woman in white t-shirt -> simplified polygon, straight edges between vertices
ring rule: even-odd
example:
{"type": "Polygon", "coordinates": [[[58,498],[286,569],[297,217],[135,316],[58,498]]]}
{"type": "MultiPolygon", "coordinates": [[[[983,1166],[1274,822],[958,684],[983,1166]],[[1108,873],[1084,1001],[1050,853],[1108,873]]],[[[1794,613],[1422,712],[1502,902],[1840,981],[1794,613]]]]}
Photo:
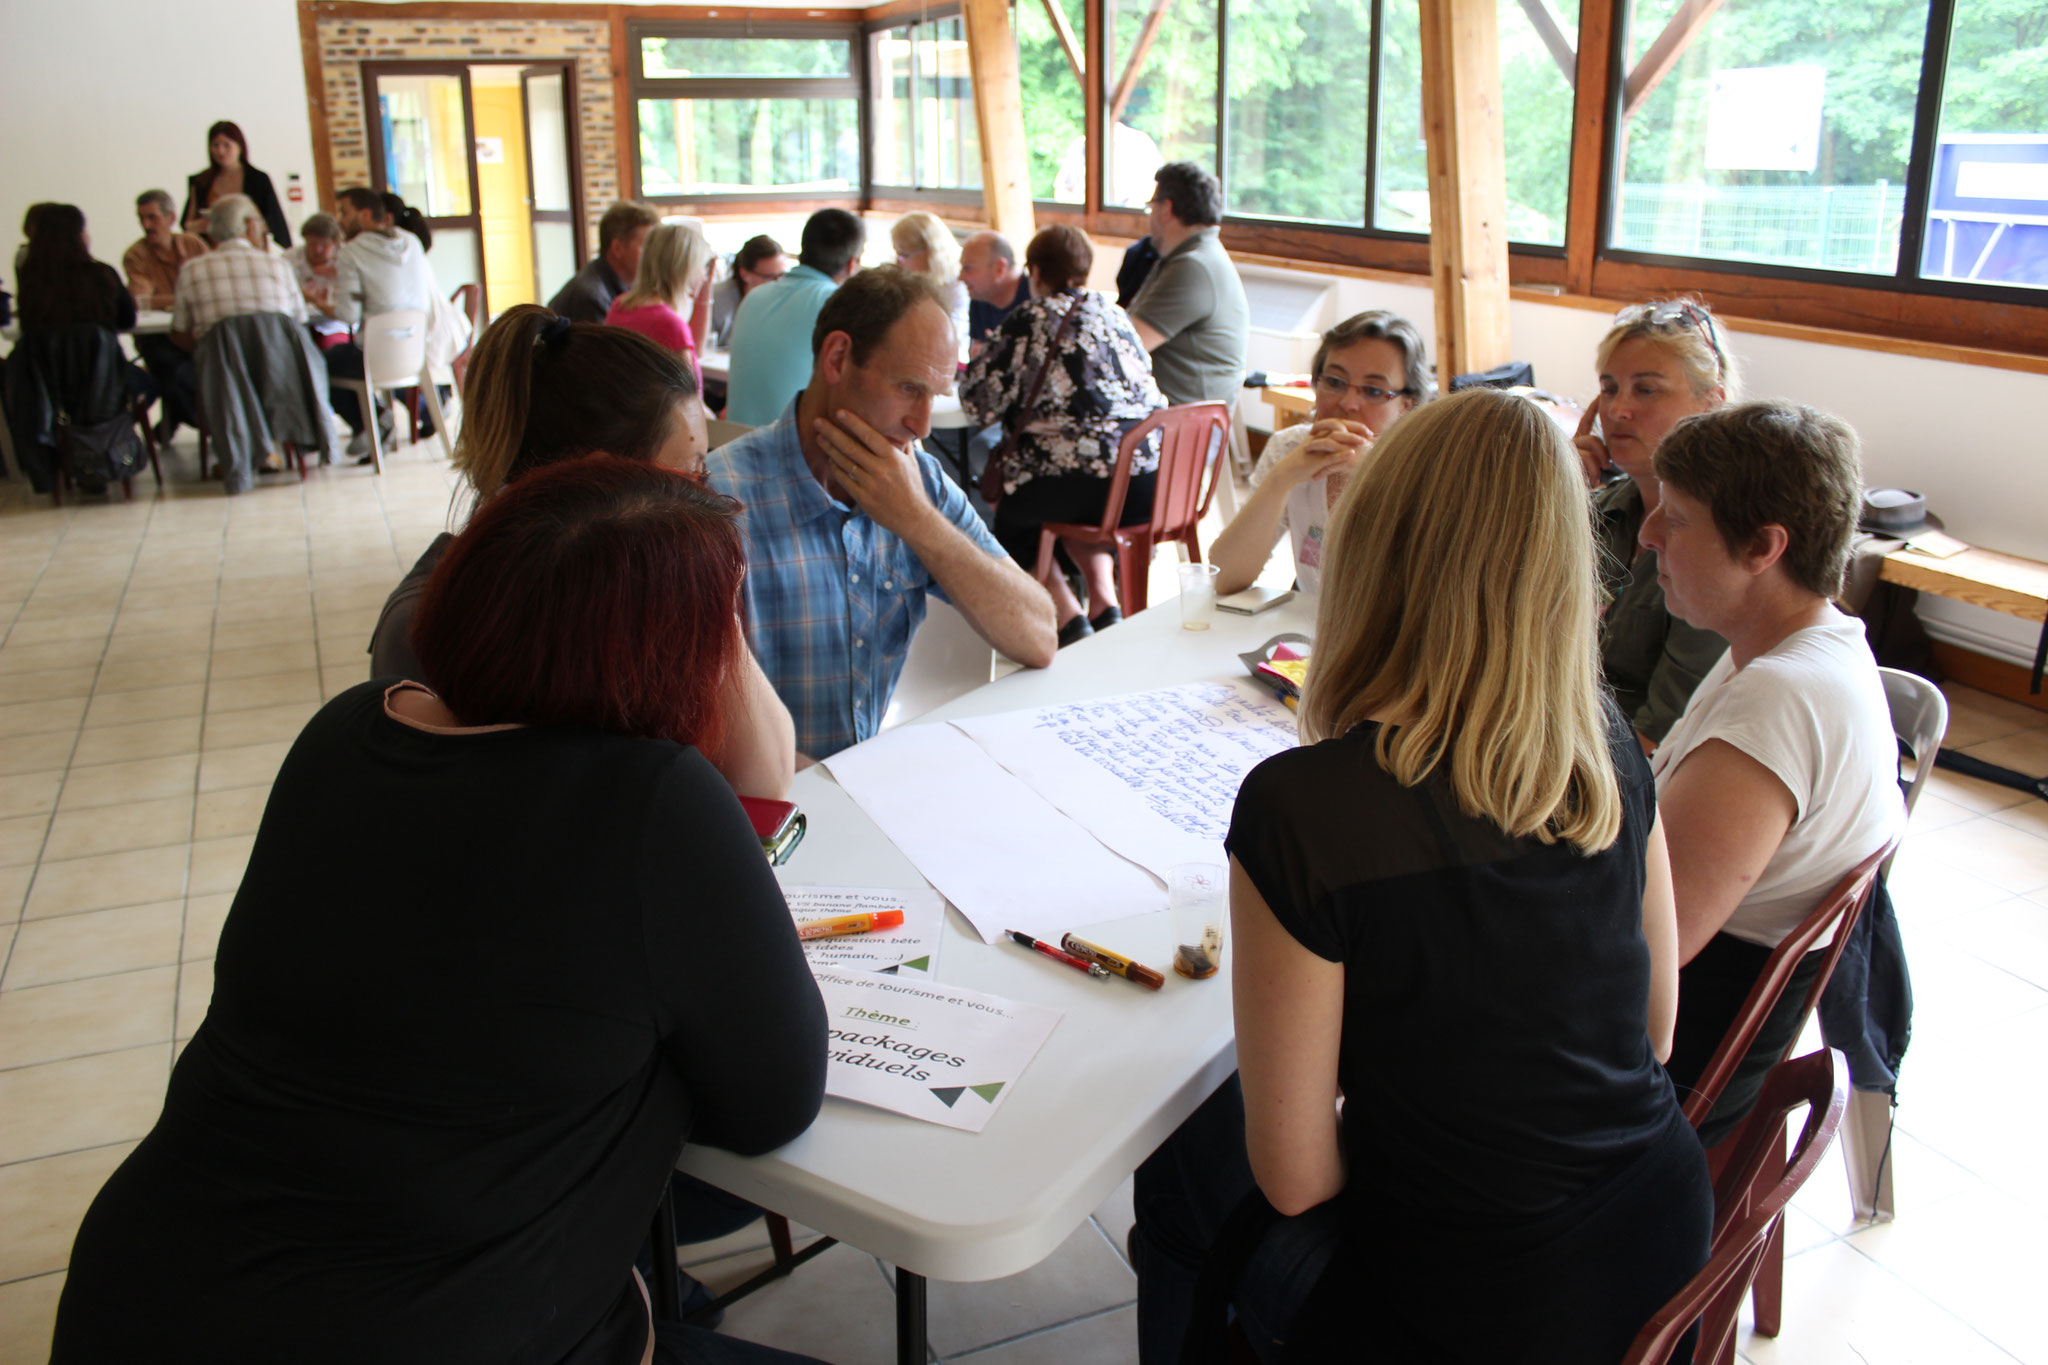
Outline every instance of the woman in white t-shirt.
{"type": "Polygon", "coordinates": [[[1281,430],[1270,438],[1252,475],[1254,492],[1211,547],[1211,560],[1218,567],[1217,592],[1227,594],[1247,588],[1262,572],[1283,531],[1291,533],[1298,590],[1306,597],[1317,593],[1330,515],[1357,459],[1398,416],[1434,395],[1424,340],[1412,322],[1385,310],[1370,310],[1351,317],[1324,334],[1311,368],[1315,403],[1311,421],[1281,430]]]}
{"type": "MultiPolygon", "coordinates": [[[[1730,649],[1707,673],[1652,757],[1678,900],[1682,970],[1677,1035],[1668,1069],[1683,1093],[1705,1068],[1773,948],[1805,919],[1843,875],[1898,836],[1904,821],[1893,734],[1882,684],[1860,623],[1834,608],[1858,516],[1862,483],[1856,435],[1844,422],[1809,408],[1780,401],[1728,406],[1678,423],[1655,451],[1662,498],[1641,529],[1642,545],[1658,554],[1665,601],[1675,616],[1727,638],[1730,649]]],[[[1729,1132],[1753,1103],[1764,1073],[1789,1044],[1819,953],[1808,956],[1700,1132],[1709,1144],[1729,1132]]]]}

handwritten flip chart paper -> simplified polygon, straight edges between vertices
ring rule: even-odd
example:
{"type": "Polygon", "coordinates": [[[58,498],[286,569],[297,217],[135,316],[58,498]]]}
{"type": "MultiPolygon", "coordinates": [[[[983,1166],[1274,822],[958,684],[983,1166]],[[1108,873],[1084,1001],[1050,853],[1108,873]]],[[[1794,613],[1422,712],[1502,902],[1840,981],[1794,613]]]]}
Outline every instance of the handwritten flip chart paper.
{"type": "Polygon", "coordinates": [[[990,944],[1013,928],[1053,942],[1069,928],[1165,909],[1164,883],[1112,851],[991,758],[977,743],[949,725],[902,726],[823,760],[835,779],[914,865],[990,944]]]}
{"type": "Polygon", "coordinates": [[[1200,683],[952,722],[1002,766],[1110,848],[1164,879],[1175,864],[1193,861],[1220,863],[1234,800],[1245,775],[1261,760],[1297,745],[1296,716],[1271,696],[1245,681],[1200,683]]]}
{"type": "Polygon", "coordinates": [[[926,888],[909,889],[800,885],[785,885],[782,891],[796,922],[891,910],[902,910],[905,922],[895,928],[803,941],[804,954],[813,971],[873,972],[893,971],[903,975],[934,975],[943,929],[944,903],[938,894],[926,888]]]}
{"type": "Polygon", "coordinates": [[[980,1133],[1061,1019],[1061,1010],[899,976],[820,970],[815,977],[826,1007],[829,1034],[826,1094],[951,1127],[980,1133]]]}

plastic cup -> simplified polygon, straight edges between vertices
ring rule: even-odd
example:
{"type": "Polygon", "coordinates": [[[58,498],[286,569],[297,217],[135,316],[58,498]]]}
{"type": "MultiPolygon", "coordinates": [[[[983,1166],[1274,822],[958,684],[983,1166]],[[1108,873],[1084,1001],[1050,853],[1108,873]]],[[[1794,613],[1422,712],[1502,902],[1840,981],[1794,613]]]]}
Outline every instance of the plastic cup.
{"type": "Polygon", "coordinates": [[[1228,909],[1228,873],[1224,865],[1192,862],[1175,865],[1169,870],[1168,889],[1175,947],[1173,965],[1178,974],[1198,980],[1216,975],[1221,966],[1228,909]]]}
{"type": "Polygon", "coordinates": [[[1182,628],[1189,630],[1208,630],[1215,617],[1215,580],[1219,570],[1214,565],[1182,563],[1178,566],[1182,628]]]}

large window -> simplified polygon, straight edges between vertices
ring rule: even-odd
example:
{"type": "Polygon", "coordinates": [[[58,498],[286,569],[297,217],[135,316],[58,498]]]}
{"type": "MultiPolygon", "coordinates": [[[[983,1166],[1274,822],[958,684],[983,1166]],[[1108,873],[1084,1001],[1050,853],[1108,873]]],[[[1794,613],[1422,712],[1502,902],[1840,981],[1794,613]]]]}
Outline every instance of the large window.
{"type": "MultiPolygon", "coordinates": [[[[1579,0],[1499,0],[1496,19],[1500,57],[1507,175],[1507,230],[1512,242],[1562,247],[1569,187],[1579,0]]],[[[1374,226],[1387,231],[1427,233],[1430,225],[1426,151],[1423,132],[1419,6],[1400,0],[1385,0],[1383,7],[1374,226]]]]}
{"type": "MultiPolygon", "coordinates": [[[[1103,0],[1114,64],[1104,80],[1106,106],[1116,119],[1105,157],[1107,205],[1141,207],[1152,194],[1151,171],[1164,161],[1187,159],[1219,172],[1229,216],[1424,235],[1429,229],[1428,184],[1422,118],[1419,6],[1411,0],[1103,0]],[[1373,119],[1374,24],[1379,26],[1377,119],[1373,119]]],[[[1578,0],[1498,0],[1504,107],[1508,110],[1509,237],[1518,242],[1562,246],[1571,149],[1578,0]]]]}
{"type": "Polygon", "coordinates": [[[1629,7],[1624,50],[1626,64],[1612,245],[1635,251],[1877,274],[1895,273],[1929,0],[1868,0],[1853,6],[1817,5],[1805,0],[1729,0],[1686,42],[1687,14],[1676,0],[1633,0],[1629,7]],[[1667,69],[1673,45],[1685,42],[1667,69]]]}
{"type": "Polygon", "coordinates": [[[733,37],[729,25],[633,29],[635,64],[633,75],[640,193],[649,198],[857,193],[861,184],[860,76],[854,31],[807,26],[776,29],[757,24],[745,37],[733,37]]]}
{"type": "Polygon", "coordinates": [[[1996,286],[2048,285],[2048,8],[2034,0],[1874,0],[1849,8],[1794,0],[1728,0],[1695,32],[1674,0],[1631,0],[1616,164],[1623,168],[1611,212],[1610,245],[1621,250],[1760,266],[1996,286]],[[1927,78],[1926,45],[1946,24],[1947,60],[1937,89],[1927,78]],[[1925,195],[1916,257],[1906,215],[1917,190],[1925,195]]]}
{"type": "Polygon", "coordinates": [[[882,190],[978,190],[981,185],[980,150],[964,22],[956,16],[884,28],[870,36],[872,184],[882,190]]]}
{"type": "Polygon", "coordinates": [[[1087,156],[1084,93],[1086,10],[1083,0],[1015,0],[1013,22],[1016,35],[1031,192],[1035,198],[1067,204],[1086,203],[1087,156]]]}
{"type": "Polygon", "coordinates": [[[2048,6],[2037,0],[1958,0],[1951,35],[1931,180],[1920,274],[1925,278],[2011,286],[2048,286],[2048,6]]]}
{"type": "Polygon", "coordinates": [[[1104,157],[1104,204],[1142,208],[1152,197],[1155,170],[1168,161],[1190,160],[1217,171],[1217,0],[1102,0],[1111,60],[1105,79],[1105,123],[1110,130],[1104,157]]]}
{"type": "Polygon", "coordinates": [[[1366,196],[1365,126],[1370,103],[1371,0],[1269,0],[1259,4],[1237,3],[1227,10],[1225,180],[1229,211],[1236,215],[1363,227],[1366,196]]]}

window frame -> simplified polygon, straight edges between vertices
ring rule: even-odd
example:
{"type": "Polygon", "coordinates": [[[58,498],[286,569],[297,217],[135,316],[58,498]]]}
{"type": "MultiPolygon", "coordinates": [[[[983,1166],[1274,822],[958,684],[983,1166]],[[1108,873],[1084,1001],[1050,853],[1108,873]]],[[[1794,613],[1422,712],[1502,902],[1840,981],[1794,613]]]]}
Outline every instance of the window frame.
{"type": "MultiPolygon", "coordinates": [[[[1576,33],[1577,57],[1565,245],[1509,244],[1510,283],[1527,298],[1556,297],[1591,307],[1683,292],[1696,294],[1721,312],[1760,323],[1851,334],[1843,342],[1911,352],[1916,345],[2048,358],[2048,290],[1923,278],[1917,274],[1956,0],[1930,0],[1928,40],[1924,43],[1898,273],[1879,275],[1639,253],[1606,246],[1620,173],[1613,163],[1622,91],[1624,0],[1582,0],[1576,33]]],[[[869,9],[763,24],[738,19],[660,21],[661,11],[617,11],[614,39],[634,61],[613,87],[630,103],[619,117],[622,182],[639,191],[637,97],[651,82],[639,76],[637,39],[646,36],[815,36],[836,30],[853,37],[862,134],[860,189],[830,198],[811,193],[668,197],[655,203],[733,213],[764,202],[795,211],[839,203],[870,211],[930,205],[947,217],[974,216],[982,197],[967,191],[907,191],[871,184],[868,33],[957,10],[920,11],[895,0],[869,9]]],[[[1431,270],[1427,236],[1375,228],[1293,222],[1225,213],[1221,238],[1230,251],[1305,267],[1381,273],[1426,284],[1431,270]]],[[[1090,75],[1081,85],[1089,143],[1084,205],[1035,200],[1039,223],[1066,222],[1097,236],[1134,239],[1146,231],[1142,212],[1104,204],[1107,102],[1116,74],[1108,64],[1107,0],[1086,0],[1084,43],[1090,75]]],[[[1379,46],[1385,0],[1375,0],[1368,136],[1376,146],[1383,73],[1379,46]]],[[[1217,151],[1224,151],[1230,0],[1213,0],[1220,8],[1217,151]]],[[[1367,211],[1378,191],[1377,157],[1367,157],[1367,211]]]]}
{"type": "MultiPolygon", "coordinates": [[[[1257,239],[1261,253],[1276,255],[1298,250],[1323,263],[1383,265],[1427,272],[1428,234],[1379,227],[1373,222],[1380,177],[1380,107],[1383,88],[1383,37],[1386,0],[1371,0],[1365,139],[1361,148],[1365,168],[1362,222],[1357,225],[1234,213],[1230,209],[1228,67],[1233,0],[1208,0],[1217,11],[1217,55],[1214,140],[1210,168],[1223,187],[1225,238],[1231,242],[1257,239]],[[1354,253],[1329,254],[1315,239],[1388,244],[1391,248],[1383,259],[1362,263],[1354,253]]],[[[1090,220],[1115,235],[1143,236],[1144,212],[1103,203],[1109,168],[1100,138],[1090,144],[1090,190],[1097,207],[1090,220]]],[[[1553,284],[1568,253],[1569,228],[1565,244],[1509,242],[1510,258],[1558,263],[1534,268],[1531,274],[1553,284]]],[[[1110,13],[1109,0],[1086,0],[1091,30],[1100,22],[1105,32],[1100,48],[1106,53],[1114,48],[1114,28],[1105,20],[1110,13]]],[[[1090,99],[1100,99],[1105,120],[1108,93],[1121,73],[1104,64],[1100,68],[1101,79],[1088,81],[1090,99]]],[[[1585,0],[1582,9],[1596,7],[1600,0],[1585,0]]],[[[1040,206],[1057,209],[1064,207],[1041,199],[1040,206]]],[[[1257,0],[1235,0],[1241,7],[1257,0]]]]}
{"type": "Polygon", "coordinates": [[[615,114],[622,164],[632,197],[660,208],[807,204],[820,202],[816,189],[773,190],[741,193],[650,195],[645,191],[639,147],[641,100],[658,98],[702,100],[851,98],[856,110],[860,163],[854,185],[831,199],[866,199],[871,129],[864,24],[857,22],[803,20],[764,22],[699,19],[676,21],[634,18],[624,23],[627,108],[615,114]],[[845,40],[850,47],[848,76],[658,77],[646,75],[640,49],[647,38],[845,40]]]}
{"type": "MultiPolygon", "coordinates": [[[[964,6],[956,0],[913,12],[899,12],[867,19],[860,24],[866,91],[863,97],[862,193],[865,200],[978,209],[984,202],[984,190],[906,185],[876,180],[872,171],[876,164],[874,103],[884,96],[877,87],[881,78],[872,59],[872,43],[875,36],[895,29],[915,29],[921,25],[949,19],[965,20],[964,6]]],[[[915,128],[917,96],[915,92],[915,63],[913,58],[912,119],[915,128]]],[[[970,110],[979,118],[970,96],[970,110]]],[[[1035,3],[1039,0],[1018,0],[1022,3],[1035,3]]]]}
{"type": "Polygon", "coordinates": [[[1628,0],[1583,6],[1580,44],[1582,81],[1589,67],[1587,45],[1598,42],[1595,70],[1603,74],[1597,112],[1592,117],[1583,98],[1577,108],[1567,289],[1590,297],[1626,301],[1681,292],[1695,293],[1730,316],[1859,333],[1910,348],[1916,342],[2048,357],[2048,290],[1922,277],[1920,270],[1933,166],[1957,0],[1930,0],[1909,150],[1898,266],[1892,274],[1880,275],[1639,252],[1609,246],[1622,171],[1616,164],[1626,59],[1623,37],[1628,0]],[[1597,151],[1599,174],[1582,177],[1578,163],[1581,150],[1597,151]],[[1582,186],[1597,197],[1597,212],[1589,215],[1578,209],[1582,186]]]}

